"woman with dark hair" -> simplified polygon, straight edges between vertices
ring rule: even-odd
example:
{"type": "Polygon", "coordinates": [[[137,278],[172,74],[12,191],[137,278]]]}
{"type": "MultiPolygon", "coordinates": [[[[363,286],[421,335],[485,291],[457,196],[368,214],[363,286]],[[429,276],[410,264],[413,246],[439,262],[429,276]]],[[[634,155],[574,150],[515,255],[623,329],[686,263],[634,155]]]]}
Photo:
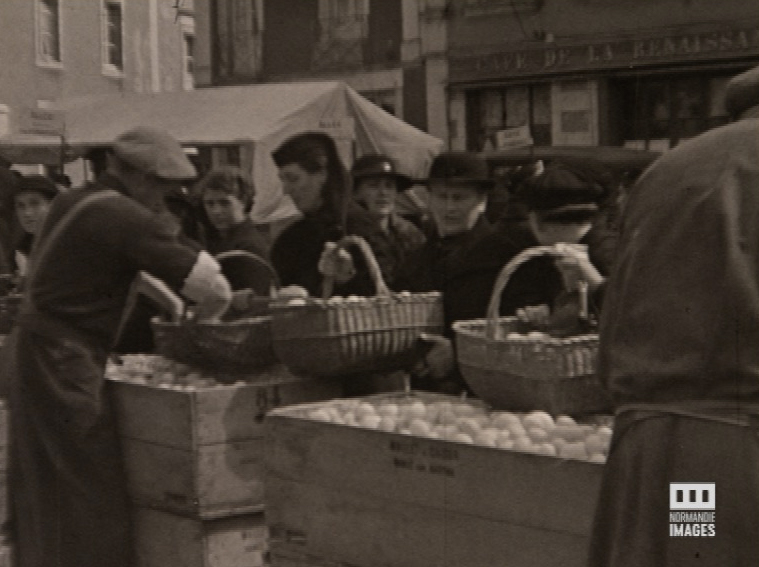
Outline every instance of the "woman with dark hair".
{"type": "Polygon", "coordinates": [[[239,168],[231,166],[224,166],[212,170],[202,178],[197,187],[205,216],[208,220],[205,237],[203,243],[208,251],[215,256],[221,253],[233,250],[243,250],[264,258],[268,256],[267,245],[263,236],[255,226],[249,216],[254,200],[255,192],[252,180],[239,168]]]}
{"type": "MultiPolygon", "coordinates": [[[[329,135],[319,132],[305,132],[288,139],[273,152],[273,158],[278,168],[284,191],[291,198],[304,217],[285,229],[274,242],[271,251],[271,261],[279,276],[283,286],[297,285],[306,289],[310,295],[317,296],[321,294],[322,276],[317,267],[326,243],[337,241],[346,234],[345,226],[350,187],[349,176],[339,156],[335,142],[329,135]]],[[[354,278],[349,285],[335,290],[341,294],[372,295],[375,291],[367,276],[354,278]]],[[[359,270],[362,275],[366,270],[359,270]]]]}
{"type": "Polygon", "coordinates": [[[34,174],[19,177],[13,195],[13,202],[19,224],[23,232],[15,244],[14,253],[12,260],[13,266],[18,275],[22,277],[26,276],[28,257],[31,251],[36,234],[40,231],[50,208],[52,200],[59,194],[59,190],[53,181],[41,175],[34,174]]]}

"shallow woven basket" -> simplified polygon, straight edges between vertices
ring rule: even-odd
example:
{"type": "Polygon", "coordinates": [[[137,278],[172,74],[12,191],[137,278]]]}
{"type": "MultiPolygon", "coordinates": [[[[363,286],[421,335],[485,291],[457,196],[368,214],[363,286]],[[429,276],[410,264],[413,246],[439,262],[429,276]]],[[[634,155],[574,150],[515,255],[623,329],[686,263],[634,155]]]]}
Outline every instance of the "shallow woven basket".
{"type": "Polygon", "coordinates": [[[539,256],[561,256],[565,254],[561,246],[540,246],[526,250],[511,260],[501,271],[495,283],[485,319],[454,322],[453,328],[456,336],[458,365],[465,380],[475,394],[494,408],[520,411],[541,410],[554,414],[574,415],[604,411],[610,409],[610,399],[595,375],[599,335],[591,334],[560,338],[546,336],[539,338],[522,335],[510,335],[522,326],[516,317],[498,317],[501,295],[510,278],[522,263],[539,256]]]}
{"type": "Polygon", "coordinates": [[[6,334],[10,332],[15,323],[22,300],[23,295],[15,293],[14,293],[0,297],[0,334],[6,334]]]}
{"type": "MultiPolygon", "coordinates": [[[[356,246],[364,256],[376,289],[376,296],[370,298],[332,299],[307,299],[294,306],[289,302],[275,302],[272,307],[272,331],[275,351],[279,359],[294,373],[307,375],[336,376],[374,372],[387,372],[402,369],[414,363],[419,355],[418,340],[421,333],[442,333],[444,327],[442,297],[439,292],[421,293],[392,293],[384,282],[378,265],[369,245],[359,236],[347,236],[337,244],[341,247],[356,246]]],[[[325,280],[325,296],[329,295],[332,285],[331,281],[325,280]]]]}
{"type": "Polygon", "coordinates": [[[171,322],[155,319],[151,321],[157,353],[179,362],[214,371],[244,373],[271,365],[276,361],[272,343],[271,326],[271,316],[262,316],[217,323],[199,323],[185,320],[178,322],[171,322]]]}

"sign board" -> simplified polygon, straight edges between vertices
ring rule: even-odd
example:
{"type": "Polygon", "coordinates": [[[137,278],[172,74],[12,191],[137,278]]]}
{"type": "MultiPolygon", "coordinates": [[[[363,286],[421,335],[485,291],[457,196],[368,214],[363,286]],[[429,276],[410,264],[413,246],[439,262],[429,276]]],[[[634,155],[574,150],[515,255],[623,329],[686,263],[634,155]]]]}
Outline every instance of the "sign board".
{"type": "Polygon", "coordinates": [[[34,108],[25,108],[21,110],[19,117],[19,132],[23,134],[51,136],[64,136],[65,130],[64,111],[34,108]]]}
{"type": "Polygon", "coordinates": [[[505,149],[529,146],[533,145],[534,141],[531,135],[529,126],[524,126],[509,128],[495,132],[496,149],[505,149]]]}

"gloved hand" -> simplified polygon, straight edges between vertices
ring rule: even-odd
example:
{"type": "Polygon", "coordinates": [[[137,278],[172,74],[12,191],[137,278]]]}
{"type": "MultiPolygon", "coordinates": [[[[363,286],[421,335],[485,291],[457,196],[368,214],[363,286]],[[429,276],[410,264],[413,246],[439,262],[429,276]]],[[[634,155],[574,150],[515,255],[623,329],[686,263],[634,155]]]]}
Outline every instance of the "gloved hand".
{"type": "Polygon", "coordinates": [[[342,248],[338,248],[335,242],[327,242],[319,260],[318,269],[324,276],[333,278],[338,283],[344,283],[350,280],[357,274],[351,254],[342,248]]]}
{"type": "Polygon", "coordinates": [[[596,289],[604,281],[603,277],[591,262],[588,255],[587,246],[579,245],[563,244],[562,249],[565,255],[555,259],[555,264],[561,273],[566,291],[574,291],[578,289],[578,285],[580,281],[587,281],[590,292],[596,289]]]}

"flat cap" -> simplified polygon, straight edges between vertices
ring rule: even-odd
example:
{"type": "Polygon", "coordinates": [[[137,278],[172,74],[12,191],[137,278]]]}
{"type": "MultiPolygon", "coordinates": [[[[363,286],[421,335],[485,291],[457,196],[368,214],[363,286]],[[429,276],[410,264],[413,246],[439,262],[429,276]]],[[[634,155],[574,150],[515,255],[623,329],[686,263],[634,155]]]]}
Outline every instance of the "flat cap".
{"type": "Polygon", "coordinates": [[[197,173],[195,168],[184,152],[179,142],[166,132],[156,128],[141,126],[123,133],[114,142],[112,149],[115,155],[124,162],[141,171],[165,179],[183,180],[195,178],[197,173]]]}
{"type": "Polygon", "coordinates": [[[755,106],[759,105],[759,65],[734,77],[729,81],[726,88],[724,104],[729,116],[733,118],[738,118],[747,110],[755,106]]]}
{"type": "Polygon", "coordinates": [[[541,211],[546,218],[556,218],[580,216],[597,212],[599,203],[604,197],[606,193],[604,186],[586,172],[579,168],[575,168],[560,162],[553,162],[545,168],[543,172],[526,181],[520,192],[529,210],[541,211]]]}
{"type": "Polygon", "coordinates": [[[428,177],[428,184],[436,183],[462,185],[467,185],[486,190],[492,189],[496,183],[489,173],[489,167],[485,160],[474,154],[466,152],[445,152],[436,156],[432,163],[428,177]]]}

